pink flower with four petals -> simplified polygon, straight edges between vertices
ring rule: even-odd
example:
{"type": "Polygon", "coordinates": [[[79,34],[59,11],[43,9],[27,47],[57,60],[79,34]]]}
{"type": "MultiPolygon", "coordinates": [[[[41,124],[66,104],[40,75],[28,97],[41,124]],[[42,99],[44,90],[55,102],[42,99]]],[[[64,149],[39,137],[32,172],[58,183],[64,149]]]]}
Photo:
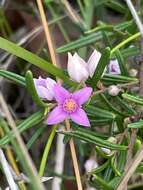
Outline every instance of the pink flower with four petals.
{"type": "Polygon", "coordinates": [[[58,104],[48,115],[47,124],[52,125],[57,124],[64,121],[65,119],[70,118],[71,118],[71,120],[80,125],[82,125],[88,127],[90,126],[90,123],[87,116],[85,111],[82,108],[82,104],[84,104],[89,98],[92,92],[92,88],[88,87],[83,88],[73,93],[68,92],[66,89],[61,86],[57,84],[57,85],[54,86],[54,96],[58,104]]]}

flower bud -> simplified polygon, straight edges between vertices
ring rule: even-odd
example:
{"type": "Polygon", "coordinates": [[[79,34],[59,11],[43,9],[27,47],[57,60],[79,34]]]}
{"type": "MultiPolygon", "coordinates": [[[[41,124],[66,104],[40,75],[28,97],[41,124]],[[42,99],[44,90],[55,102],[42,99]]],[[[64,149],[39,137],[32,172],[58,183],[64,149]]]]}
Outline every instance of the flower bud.
{"type": "Polygon", "coordinates": [[[109,74],[117,75],[121,74],[121,73],[118,61],[117,60],[117,59],[113,60],[110,60],[110,62],[108,66],[109,72],[109,74]]]}
{"type": "Polygon", "coordinates": [[[54,93],[53,89],[55,84],[56,84],[56,81],[52,80],[54,79],[48,78],[44,79],[41,77],[37,78],[39,79],[34,78],[34,82],[37,93],[40,98],[48,100],[52,100],[54,97],[54,93]]]}
{"type": "Polygon", "coordinates": [[[94,169],[98,167],[98,164],[94,157],[89,158],[91,159],[86,160],[85,164],[84,165],[86,172],[90,172],[94,169]]]}
{"type": "Polygon", "coordinates": [[[135,69],[130,69],[129,71],[129,75],[132,77],[136,77],[138,73],[139,72],[135,69]]]}
{"type": "Polygon", "coordinates": [[[67,70],[69,75],[71,79],[75,81],[80,83],[81,82],[87,80],[87,79],[89,75],[87,67],[87,64],[76,52],[72,57],[71,53],[68,53],[68,61],[67,70]]]}
{"type": "Polygon", "coordinates": [[[109,85],[108,91],[109,95],[113,96],[117,96],[121,90],[120,88],[119,88],[115,85],[111,85],[110,87],[109,85]]]}

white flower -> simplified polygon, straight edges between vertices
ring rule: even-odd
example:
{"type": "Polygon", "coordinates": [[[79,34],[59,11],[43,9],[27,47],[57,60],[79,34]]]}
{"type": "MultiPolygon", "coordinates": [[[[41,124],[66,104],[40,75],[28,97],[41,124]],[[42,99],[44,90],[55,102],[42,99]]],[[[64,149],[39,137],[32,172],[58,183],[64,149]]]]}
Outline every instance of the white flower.
{"type": "Polygon", "coordinates": [[[34,82],[37,93],[39,97],[43,99],[52,100],[54,97],[54,93],[53,88],[56,83],[56,81],[50,78],[43,79],[42,77],[37,78],[39,79],[34,78],[34,82]]]}
{"type": "Polygon", "coordinates": [[[95,49],[89,58],[89,59],[86,63],[76,52],[72,57],[71,53],[68,53],[68,63],[67,67],[68,73],[71,79],[75,81],[81,83],[79,82],[86,81],[90,75],[90,77],[92,77],[94,73],[99,61],[101,56],[100,52],[99,52],[96,50],[95,49]]]}

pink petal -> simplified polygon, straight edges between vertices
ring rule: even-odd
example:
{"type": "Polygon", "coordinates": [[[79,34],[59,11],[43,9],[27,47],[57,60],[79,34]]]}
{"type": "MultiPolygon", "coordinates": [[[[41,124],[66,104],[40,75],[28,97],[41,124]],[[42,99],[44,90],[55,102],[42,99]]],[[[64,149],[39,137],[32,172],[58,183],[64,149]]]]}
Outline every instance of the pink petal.
{"type": "Polygon", "coordinates": [[[57,124],[64,121],[66,118],[67,117],[68,117],[67,113],[62,110],[58,105],[57,107],[52,110],[49,114],[47,119],[47,123],[48,125],[52,125],[57,124]]]}
{"type": "Polygon", "coordinates": [[[87,87],[83,88],[79,90],[74,93],[73,92],[73,97],[79,104],[80,105],[81,105],[87,101],[91,95],[92,91],[92,88],[90,87],[87,87]]]}
{"type": "Polygon", "coordinates": [[[70,115],[71,119],[76,123],[80,125],[87,126],[85,127],[90,127],[90,125],[87,115],[83,109],[79,108],[77,111],[71,114],[70,115]]]}
{"type": "Polygon", "coordinates": [[[60,85],[59,86],[58,84],[54,86],[54,96],[56,100],[58,103],[62,103],[66,98],[70,97],[70,93],[64,88],[60,85]]]}

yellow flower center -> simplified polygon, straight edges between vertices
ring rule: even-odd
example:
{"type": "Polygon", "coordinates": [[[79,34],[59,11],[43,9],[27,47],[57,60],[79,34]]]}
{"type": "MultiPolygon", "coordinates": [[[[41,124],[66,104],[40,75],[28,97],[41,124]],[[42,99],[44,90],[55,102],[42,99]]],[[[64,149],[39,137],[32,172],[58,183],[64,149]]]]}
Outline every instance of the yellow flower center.
{"type": "Polygon", "coordinates": [[[71,98],[68,99],[66,99],[63,104],[63,107],[64,111],[69,112],[67,113],[71,113],[74,112],[77,108],[77,103],[75,102],[76,101],[71,98]]]}

